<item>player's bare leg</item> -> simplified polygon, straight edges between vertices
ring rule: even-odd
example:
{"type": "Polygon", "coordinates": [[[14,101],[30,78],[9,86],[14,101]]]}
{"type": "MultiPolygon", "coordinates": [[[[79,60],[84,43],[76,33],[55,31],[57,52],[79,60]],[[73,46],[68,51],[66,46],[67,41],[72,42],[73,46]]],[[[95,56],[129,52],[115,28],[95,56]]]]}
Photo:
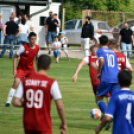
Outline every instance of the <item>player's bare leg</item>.
{"type": "Polygon", "coordinates": [[[14,95],[15,91],[17,88],[20,82],[20,79],[19,78],[15,78],[14,81],[13,85],[8,94],[7,101],[5,106],[8,107],[10,107],[11,102],[14,95]]]}

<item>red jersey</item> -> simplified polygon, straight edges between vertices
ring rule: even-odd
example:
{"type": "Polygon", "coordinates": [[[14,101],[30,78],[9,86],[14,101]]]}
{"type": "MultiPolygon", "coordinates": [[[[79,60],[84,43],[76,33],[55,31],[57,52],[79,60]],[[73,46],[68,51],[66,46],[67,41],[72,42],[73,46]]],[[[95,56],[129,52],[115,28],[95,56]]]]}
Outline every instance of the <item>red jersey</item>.
{"type": "Polygon", "coordinates": [[[24,114],[23,118],[24,122],[24,128],[27,130],[31,130],[44,131],[47,133],[51,134],[52,132],[51,119],[50,115],[51,101],[52,100],[51,89],[52,85],[56,81],[46,76],[38,74],[36,74],[31,77],[24,79],[22,82],[24,93],[23,95],[24,99],[24,114]]]}
{"type": "Polygon", "coordinates": [[[31,49],[28,44],[24,44],[26,45],[21,46],[20,50],[17,51],[17,55],[20,55],[20,60],[19,61],[18,68],[16,69],[20,69],[25,71],[30,70],[34,70],[33,64],[34,60],[34,59],[37,55],[40,49],[41,48],[37,45],[36,44],[34,49],[31,49]]]}
{"type": "Polygon", "coordinates": [[[89,58],[89,71],[92,84],[93,85],[97,83],[99,84],[100,83],[100,79],[99,78],[96,82],[95,78],[97,74],[97,71],[90,65],[93,63],[95,63],[97,66],[97,62],[98,60],[96,55],[90,55],[89,58]]]}
{"type": "Polygon", "coordinates": [[[116,55],[118,60],[118,67],[119,71],[124,70],[126,67],[126,56],[119,52],[115,52],[116,55]]]}

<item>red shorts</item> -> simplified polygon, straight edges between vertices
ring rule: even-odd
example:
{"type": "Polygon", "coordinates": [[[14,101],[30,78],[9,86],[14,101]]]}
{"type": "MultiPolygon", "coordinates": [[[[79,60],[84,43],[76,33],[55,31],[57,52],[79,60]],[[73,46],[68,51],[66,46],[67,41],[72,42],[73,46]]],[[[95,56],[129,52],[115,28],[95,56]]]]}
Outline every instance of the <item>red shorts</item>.
{"type": "MultiPolygon", "coordinates": [[[[96,94],[96,92],[99,85],[99,83],[96,83],[91,86],[93,86],[93,90],[95,96],[96,94]]],[[[110,97],[110,93],[107,93],[109,94],[105,97],[110,97]]]]}
{"type": "Polygon", "coordinates": [[[42,131],[30,130],[25,130],[25,134],[53,134],[50,132],[42,131]]]}
{"type": "Polygon", "coordinates": [[[36,71],[32,70],[24,71],[20,69],[18,69],[17,72],[16,78],[18,78],[22,79],[22,78],[31,76],[36,73],[34,72],[36,71]]]}

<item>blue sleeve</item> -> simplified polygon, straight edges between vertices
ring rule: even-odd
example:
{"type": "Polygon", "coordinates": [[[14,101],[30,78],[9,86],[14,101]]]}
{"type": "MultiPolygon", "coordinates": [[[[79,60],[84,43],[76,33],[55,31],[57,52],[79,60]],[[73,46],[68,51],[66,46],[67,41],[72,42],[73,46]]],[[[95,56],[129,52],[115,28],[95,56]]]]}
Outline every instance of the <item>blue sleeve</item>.
{"type": "Polygon", "coordinates": [[[99,59],[100,57],[104,57],[101,51],[99,50],[97,50],[96,53],[97,58],[99,59]]]}
{"type": "Polygon", "coordinates": [[[109,116],[113,118],[115,112],[116,106],[116,102],[114,97],[111,97],[106,111],[105,115],[109,116]]]}

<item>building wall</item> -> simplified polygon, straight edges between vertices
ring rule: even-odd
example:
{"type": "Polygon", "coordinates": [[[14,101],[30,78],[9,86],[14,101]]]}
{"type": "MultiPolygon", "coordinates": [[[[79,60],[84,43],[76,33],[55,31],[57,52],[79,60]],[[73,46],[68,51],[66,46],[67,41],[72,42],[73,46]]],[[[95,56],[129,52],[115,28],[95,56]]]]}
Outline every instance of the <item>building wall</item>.
{"type": "MultiPolygon", "coordinates": [[[[44,35],[45,33],[45,28],[44,26],[40,26],[40,17],[48,17],[49,12],[52,11],[54,13],[60,14],[59,13],[59,8],[61,4],[59,3],[52,3],[49,10],[46,11],[38,14],[32,17],[31,20],[34,25],[35,29],[36,34],[37,32],[38,37],[37,44],[42,47],[45,47],[46,44],[44,35]]],[[[30,6],[30,14],[34,13],[42,9],[47,8],[44,6],[30,6]]]]}
{"type": "MultiPolygon", "coordinates": [[[[11,15],[12,12],[17,10],[15,8],[14,6],[6,5],[0,5],[0,14],[2,14],[2,18],[1,21],[2,25],[5,25],[6,22],[10,20],[9,19],[11,15]]],[[[2,32],[1,43],[4,44],[4,37],[2,32]]]]}

